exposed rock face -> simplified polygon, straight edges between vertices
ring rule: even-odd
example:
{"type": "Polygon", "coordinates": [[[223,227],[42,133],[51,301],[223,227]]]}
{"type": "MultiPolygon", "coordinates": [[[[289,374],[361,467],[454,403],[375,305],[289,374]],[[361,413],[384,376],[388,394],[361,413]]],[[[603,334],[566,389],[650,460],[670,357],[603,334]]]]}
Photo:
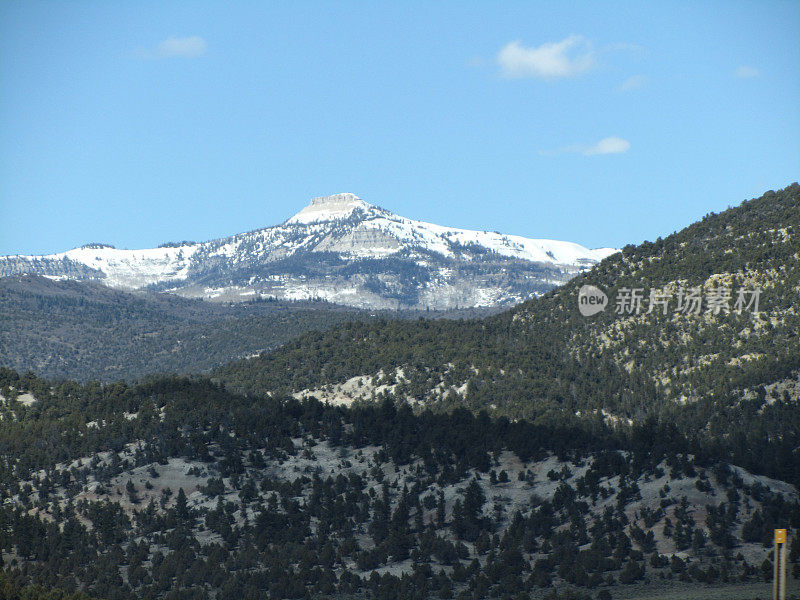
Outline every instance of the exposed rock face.
{"type": "Polygon", "coordinates": [[[98,269],[94,269],[81,262],[63,256],[59,258],[43,257],[27,257],[9,256],[0,258],[0,277],[23,273],[34,273],[56,279],[101,280],[105,277],[104,273],[98,269]]]}
{"type": "Polygon", "coordinates": [[[245,300],[260,296],[293,299],[323,298],[333,302],[366,308],[415,308],[448,309],[458,307],[508,305],[545,292],[616,251],[609,248],[590,250],[573,243],[454,229],[407,219],[367,203],[351,193],[311,199],[311,203],[283,224],[208,242],[179,244],[144,250],[119,250],[109,246],[92,245],[53,255],[0,257],[0,277],[27,272],[57,278],[100,280],[109,286],[130,289],[149,287],[186,296],[217,300],[245,300]]]}

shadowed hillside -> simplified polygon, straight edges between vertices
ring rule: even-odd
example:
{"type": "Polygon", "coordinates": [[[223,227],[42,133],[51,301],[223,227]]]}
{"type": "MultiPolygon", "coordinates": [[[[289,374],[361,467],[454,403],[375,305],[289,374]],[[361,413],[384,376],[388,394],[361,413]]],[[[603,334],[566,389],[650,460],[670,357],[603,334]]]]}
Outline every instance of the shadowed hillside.
{"type": "Polygon", "coordinates": [[[800,303],[800,185],[794,184],[718,214],[714,214],[662,240],[631,246],[560,288],[499,315],[482,320],[451,322],[446,321],[353,323],[322,333],[309,334],[274,353],[220,367],[216,376],[234,389],[258,394],[276,390],[312,393],[322,398],[328,386],[357,378],[368,380],[380,394],[441,410],[457,406],[540,422],[577,418],[617,423],[640,422],[649,417],[678,424],[688,434],[716,440],[743,461],[757,463],[770,472],[797,481],[800,477],[796,450],[800,442],[800,413],[797,409],[800,351],[798,307],[800,303]],[[722,287],[732,291],[728,309],[710,313],[706,302],[697,314],[676,311],[678,291],[699,287],[704,301],[722,287]],[[578,313],[578,290],[586,283],[605,289],[612,306],[591,318],[578,313]],[[644,289],[641,314],[615,314],[615,298],[624,287],[644,289]],[[748,290],[761,287],[759,312],[734,310],[738,290],[748,290]],[[649,290],[663,291],[672,297],[665,316],[661,307],[647,314],[649,290]]]}

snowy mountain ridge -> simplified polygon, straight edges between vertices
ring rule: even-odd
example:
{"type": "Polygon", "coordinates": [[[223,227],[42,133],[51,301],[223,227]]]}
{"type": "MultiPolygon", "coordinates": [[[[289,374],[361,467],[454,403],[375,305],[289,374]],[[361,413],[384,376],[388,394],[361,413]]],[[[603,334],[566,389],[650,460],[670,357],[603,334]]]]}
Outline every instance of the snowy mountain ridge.
{"type": "Polygon", "coordinates": [[[609,248],[591,250],[574,243],[451,228],[409,219],[368,203],[350,193],[314,198],[309,205],[280,225],[201,243],[172,244],[150,249],[124,250],[95,243],[60,253],[41,256],[0,256],[0,276],[29,272],[54,278],[99,281],[111,287],[126,289],[153,288],[186,296],[222,300],[245,300],[260,296],[287,299],[322,298],[339,303],[367,308],[447,308],[513,304],[558,285],[617,251],[609,248]]]}

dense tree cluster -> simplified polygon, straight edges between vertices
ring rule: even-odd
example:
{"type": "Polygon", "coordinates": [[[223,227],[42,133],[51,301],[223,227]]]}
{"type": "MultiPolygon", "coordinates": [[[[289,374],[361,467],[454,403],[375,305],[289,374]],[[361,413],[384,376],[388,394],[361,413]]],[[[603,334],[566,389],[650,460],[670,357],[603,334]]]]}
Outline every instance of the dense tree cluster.
{"type": "Polygon", "coordinates": [[[385,313],[358,310],[321,301],[282,301],[263,299],[234,304],[191,300],[168,294],[121,292],[92,282],[54,281],[36,276],[0,277],[0,365],[21,371],[32,370],[45,377],[104,381],[131,380],[155,373],[191,373],[207,371],[233,359],[256,354],[275,348],[310,330],[324,330],[348,320],[370,320],[383,313],[399,319],[415,319],[419,316],[457,318],[490,312],[485,310],[465,310],[443,313],[410,311],[385,313]]]}
{"type": "Polygon", "coordinates": [[[555,585],[599,591],[648,579],[712,582],[759,580],[762,571],[736,554],[744,539],[760,544],[777,522],[800,527],[800,505],[757,484],[746,485],[732,469],[674,429],[651,422],[625,431],[578,420],[557,425],[514,421],[459,409],[450,413],[418,412],[389,401],[350,409],[288,398],[239,396],[206,379],[160,378],[136,385],[55,383],[1,369],[0,390],[6,398],[0,433],[4,461],[0,489],[7,501],[0,510],[0,544],[9,574],[16,581],[110,598],[156,597],[179,598],[302,597],[363,594],[379,598],[526,597],[555,585]],[[705,525],[693,518],[695,507],[664,490],[658,509],[638,508],[642,484],[661,477],[673,484],[689,480],[710,499],[705,525]],[[176,459],[192,466],[187,474],[200,482],[190,499],[183,487],[152,493],[176,459]],[[551,495],[539,497],[530,464],[553,459],[561,466],[539,476],[551,495]],[[660,553],[653,532],[660,531],[691,559],[660,553]],[[526,489],[530,497],[510,510],[502,496],[526,489]],[[23,389],[38,399],[27,408],[14,398],[23,389]],[[327,472],[319,456],[334,453],[337,467],[327,472]],[[500,462],[508,450],[518,463],[500,462]]]}
{"type": "MultiPolygon", "coordinates": [[[[305,336],[261,357],[223,366],[213,376],[154,376],[135,383],[52,381],[0,367],[0,547],[3,563],[0,593],[34,594],[46,587],[59,599],[82,593],[110,599],[147,598],[373,597],[378,598],[608,598],[619,586],[658,581],[717,583],[768,580],[773,569],[766,549],[774,527],[800,528],[800,505],[790,489],[770,490],[761,474],[800,484],[800,385],[799,294],[800,186],[794,185],[700,222],[663,240],[627,248],[571,283],[508,312],[477,321],[363,319],[305,336]],[[611,296],[622,287],[717,286],[722,282],[732,287],[758,285],[765,291],[761,314],[616,315],[609,311],[588,320],[576,311],[576,290],[586,282],[601,286],[611,296]],[[292,396],[295,391],[320,389],[356,377],[372,378],[376,401],[341,407],[292,396]]],[[[33,294],[22,299],[57,314],[84,309],[99,321],[129,305],[101,310],[74,297],[77,292],[60,299],[33,294]]],[[[225,347],[224,335],[239,336],[244,320],[231,328],[203,321],[224,337],[199,337],[198,345],[225,347]]],[[[800,556],[799,541],[789,549],[792,562],[800,556]]]]}
{"type": "Polygon", "coordinates": [[[409,400],[440,411],[459,407],[542,423],[563,421],[575,414],[609,422],[644,421],[650,418],[676,425],[684,435],[713,441],[720,455],[729,455],[734,463],[789,481],[800,482],[800,411],[796,410],[800,388],[800,313],[800,270],[796,258],[800,250],[800,185],[795,185],[706,218],[664,239],[627,247],[588,272],[544,295],[491,318],[468,321],[382,321],[344,324],[327,332],[314,332],[257,359],[229,363],[216,371],[216,376],[234,390],[259,394],[277,390],[292,391],[318,388],[355,377],[376,377],[375,385],[392,384],[386,393],[398,401],[409,400]],[[728,311],[708,315],[704,306],[700,315],[656,311],[634,315],[615,315],[614,307],[588,320],[577,311],[577,290],[586,283],[602,287],[612,300],[620,288],[671,289],[699,286],[708,291],[724,285],[734,289],[761,287],[760,313],[728,311]]]}

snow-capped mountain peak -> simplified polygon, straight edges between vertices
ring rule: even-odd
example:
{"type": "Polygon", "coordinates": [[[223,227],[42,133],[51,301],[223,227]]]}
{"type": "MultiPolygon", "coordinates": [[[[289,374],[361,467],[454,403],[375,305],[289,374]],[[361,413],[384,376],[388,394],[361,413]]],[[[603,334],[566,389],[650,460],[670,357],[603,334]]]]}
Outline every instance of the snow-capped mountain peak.
{"type": "Polygon", "coordinates": [[[323,298],[338,303],[368,308],[448,308],[513,304],[548,290],[617,251],[611,248],[591,249],[569,242],[505,235],[495,232],[458,229],[406,218],[366,202],[350,192],[314,198],[307,206],[282,224],[203,243],[168,244],[154,249],[128,250],[92,245],[46,256],[0,256],[0,276],[31,272],[49,277],[100,281],[112,287],[131,289],[147,287],[191,297],[224,300],[244,300],[260,297],[287,299],[323,298]]]}
{"type": "Polygon", "coordinates": [[[311,203],[284,223],[289,224],[306,224],[350,219],[358,211],[364,213],[385,211],[366,202],[354,194],[350,193],[342,193],[333,195],[313,198],[311,203]]]}

